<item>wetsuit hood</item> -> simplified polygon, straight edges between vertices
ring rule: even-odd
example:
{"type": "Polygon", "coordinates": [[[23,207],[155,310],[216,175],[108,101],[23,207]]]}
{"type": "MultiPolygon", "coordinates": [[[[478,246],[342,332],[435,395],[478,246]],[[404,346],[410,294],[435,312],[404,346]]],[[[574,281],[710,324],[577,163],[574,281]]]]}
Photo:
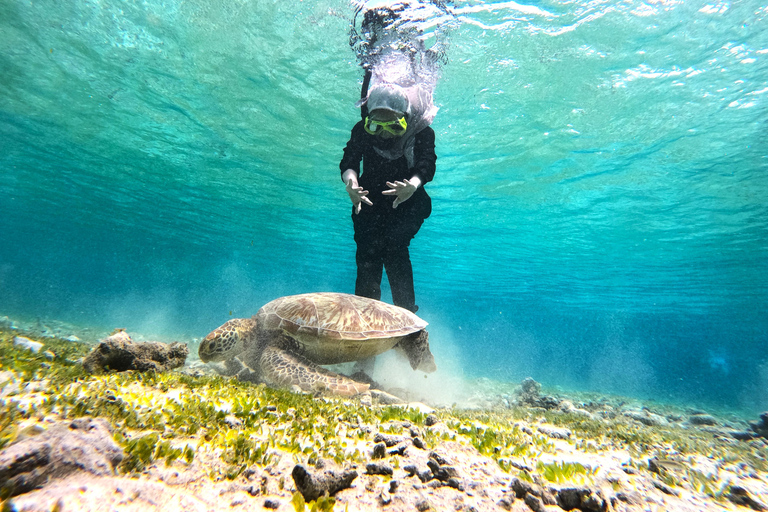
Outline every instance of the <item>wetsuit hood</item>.
{"type": "Polygon", "coordinates": [[[410,103],[405,91],[399,86],[392,84],[387,84],[373,88],[368,95],[366,103],[369,112],[376,110],[388,110],[400,115],[408,114],[410,111],[410,103]]]}

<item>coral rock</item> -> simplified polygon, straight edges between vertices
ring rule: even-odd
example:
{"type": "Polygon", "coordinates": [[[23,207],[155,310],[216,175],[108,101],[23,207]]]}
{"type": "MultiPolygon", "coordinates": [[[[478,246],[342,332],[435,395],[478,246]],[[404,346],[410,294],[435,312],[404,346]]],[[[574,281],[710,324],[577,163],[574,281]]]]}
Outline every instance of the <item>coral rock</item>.
{"type": "Polygon", "coordinates": [[[730,486],[730,492],[727,496],[728,499],[735,504],[747,507],[757,511],[761,511],[768,510],[768,507],[762,503],[751,497],[747,490],[743,487],[736,485],[730,486]]]}
{"type": "Polygon", "coordinates": [[[584,512],[603,512],[607,510],[608,504],[599,491],[594,491],[587,487],[575,487],[573,488],[564,488],[559,490],[556,497],[557,503],[562,509],[567,510],[579,509],[584,512]]]}
{"type": "Polygon", "coordinates": [[[542,501],[540,498],[532,494],[526,494],[524,498],[525,504],[534,512],[545,512],[546,510],[542,501]]]}
{"type": "Polygon", "coordinates": [[[385,443],[386,447],[391,447],[403,442],[404,438],[403,436],[383,434],[384,433],[377,433],[374,437],[374,442],[377,443],[381,442],[385,443]]]}
{"type": "Polygon", "coordinates": [[[710,415],[706,414],[697,414],[690,416],[688,420],[690,424],[694,425],[698,425],[713,426],[720,424],[719,423],[716,418],[710,415]]]}
{"type": "MultiPolygon", "coordinates": [[[[526,504],[531,505],[526,498],[529,496],[537,497],[542,504],[551,505],[556,505],[557,503],[556,499],[540,485],[530,483],[522,480],[516,477],[513,477],[510,482],[510,488],[518,499],[526,499],[526,504]]],[[[534,500],[532,503],[536,503],[534,500]]]]}
{"type": "Polygon", "coordinates": [[[622,412],[625,416],[649,426],[663,426],[668,424],[668,421],[663,417],[645,410],[631,410],[622,412]]]}
{"type": "Polygon", "coordinates": [[[275,510],[273,509],[278,509],[281,503],[277,500],[267,498],[264,502],[264,508],[270,509],[275,510]]]}
{"type": "Polygon", "coordinates": [[[115,466],[123,460],[123,452],[112,438],[108,422],[103,419],[80,418],[70,422],[58,423],[39,435],[19,441],[0,452],[0,479],[2,491],[15,495],[27,492],[43,486],[51,479],[65,476],[71,473],[82,471],[98,475],[113,475],[115,466]]]}
{"type": "Polygon", "coordinates": [[[110,370],[119,371],[135,370],[142,371],[155,371],[160,372],[183,366],[188,354],[187,345],[180,343],[167,344],[158,342],[133,342],[126,332],[119,331],[101,342],[85,359],[83,363],[84,369],[90,373],[99,373],[110,370]]]}
{"type": "Polygon", "coordinates": [[[429,510],[432,510],[432,506],[430,502],[428,500],[424,499],[419,501],[418,501],[415,506],[418,511],[421,512],[425,512],[429,510]]]}
{"type": "Polygon", "coordinates": [[[34,353],[39,353],[39,352],[43,346],[43,343],[37,342],[25,337],[20,336],[16,336],[13,340],[13,344],[18,347],[26,349],[34,353]]]}
{"type": "Polygon", "coordinates": [[[623,491],[617,492],[616,497],[619,501],[626,503],[630,505],[642,505],[643,501],[643,496],[639,492],[632,490],[627,491],[623,491]]]}
{"type": "Polygon", "coordinates": [[[557,439],[566,439],[570,438],[572,433],[569,429],[565,428],[557,427],[550,425],[538,425],[538,431],[544,434],[549,437],[557,439]]]}
{"type": "Polygon", "coordinates": [[[524,498],[532,489],[532,484],[531,484],[516,477],[513,477],[510,483],[510,488],[514,493],[517,498],[524,498]]]}
{"type": "Polygon", "coordinates": [[[332,495],[342,490],[350,487],[352,482],[358,475],[357,471],[353,470],[340,470],[326,466],[317,471],[311,471],[305,466],[301,464],[297,464],[292,471],[292,476],[297,489],[303,496],[307,502],[313,501],[326,494],[332,495]]]}
{"type": "Polygon", "coordinates": [[[392,476],[394,472],[392,467],[388,464],[384,463],[368,463],[366,466],[366,473],[373,475],[387,475],[392,476]]]}
{"type": "Polygon", "coordinates": [[[768,411],[761,413],[759,422],[750,422],[750,427],[757,435],[768,439],[768,411]]]}
{"type": "Polygon", "coordinates": [[[732,437],[738,440],[748,441],[760,436],[752,432],[744,431],[731,431],[730,434],[732,437]]]}
{"type": "Polygon", "coordinates": [[[429,469],[425,469],[423,470],[418,472],[417,475],[419,479],[422,483],[425,483],[431,480],[434,476],[431,470],[429,469]]]}
{"type": "Polygon", "coordinates": [[[541,385],[532,378],[528,377],[521,382],[521,386],[523,394],[526,395],[535,397],[539,395],[541,389],[541,385]]]}
{"type": "Polygon", "coordinates": [[[414,464],[408,464],[403,467],[403,469],[407,474],[409,476],[413,476],[418,473],[418,469],[416,465],[414,464]]]}
{"type": "Polygon", "coordinates": [[[381,442],[374,444],[374,446],[372,452],[372,458],[376,459],[377,458],[382,458],[386,456],[386,447],[385,443],[381,442]]]}

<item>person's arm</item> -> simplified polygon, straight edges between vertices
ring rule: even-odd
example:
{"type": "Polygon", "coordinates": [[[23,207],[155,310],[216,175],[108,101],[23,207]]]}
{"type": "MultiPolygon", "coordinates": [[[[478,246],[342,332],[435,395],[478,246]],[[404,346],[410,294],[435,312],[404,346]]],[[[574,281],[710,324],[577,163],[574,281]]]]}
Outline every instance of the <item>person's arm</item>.
{"type": "Polygon", "coordinates": [[[435,136],[434,130],[430,127],[426,127],[420,132],[416,136],[414,147],[414,177],[418,177],[422,185],[431,181],[434,177],[436,169],[435,136]]]}
{"type": "Polygon", "coordinates": [[[408,200],[419,187],[433,179],[436,167],[435,140],[434,130],[428,127],[417,134],[414,144],[414,156],[413,177],[407,180],[391,182],[386,183],[389,189],[382,192],[385,195],[397,195],[392,207],[396,209],[398,205],[408,200]]]}
{"type": "Polygon", "coordinates": [[[356,214],[360,212],[363,202],[370,206],[373,204],[367,196],[369,192],[363,189],[359,186],[358,181],[359,171],[363,153],[363,136],[362,121],[353,127],[351,137],[344,149],[344,155],[340,163],[341,176],[349,196],[354,206],[354,210],[356,214]]]}

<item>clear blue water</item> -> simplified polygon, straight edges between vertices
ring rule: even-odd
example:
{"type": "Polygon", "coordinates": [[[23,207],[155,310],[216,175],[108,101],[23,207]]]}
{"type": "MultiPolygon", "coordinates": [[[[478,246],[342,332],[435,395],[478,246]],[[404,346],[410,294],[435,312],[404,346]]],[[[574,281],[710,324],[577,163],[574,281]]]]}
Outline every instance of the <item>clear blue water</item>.
{"type": "MultiPolygon", "coordinates": [[[[438,172],[428,187],[435,210],[411,246],[420,315],[432,324],[432,343],[439,365],[474,376],[514,381],[530,376],[550,385],[754,411],[768,409],[768,12],[760,1],[574,1],[562,2],[458,2],[447,63],[435,92],[438,172]]],[[[264,303],[280,295],[317,291],[353,292],[355,271],[350,206],[336,167],[354,121],[362,74],[348,43],[353,6],[344,1],[147,1],[137,2],[0,0],[0,314],[36,316],[182,338],[201,337],[230,316],[250,316],[264,303]]]]}

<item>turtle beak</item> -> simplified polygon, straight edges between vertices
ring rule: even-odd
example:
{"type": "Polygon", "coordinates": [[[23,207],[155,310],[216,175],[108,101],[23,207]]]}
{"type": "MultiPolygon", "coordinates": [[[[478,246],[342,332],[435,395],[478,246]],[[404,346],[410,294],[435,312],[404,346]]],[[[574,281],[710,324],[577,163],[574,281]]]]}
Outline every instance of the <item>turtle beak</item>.
{"type": "Polygon", "coordinates": [[[226,359],[224,352],[223,341],[217,330],[212,332],[203,339],[200,345],[198,353],[200,358],[204,363],[220,361],[226,359]]]}

